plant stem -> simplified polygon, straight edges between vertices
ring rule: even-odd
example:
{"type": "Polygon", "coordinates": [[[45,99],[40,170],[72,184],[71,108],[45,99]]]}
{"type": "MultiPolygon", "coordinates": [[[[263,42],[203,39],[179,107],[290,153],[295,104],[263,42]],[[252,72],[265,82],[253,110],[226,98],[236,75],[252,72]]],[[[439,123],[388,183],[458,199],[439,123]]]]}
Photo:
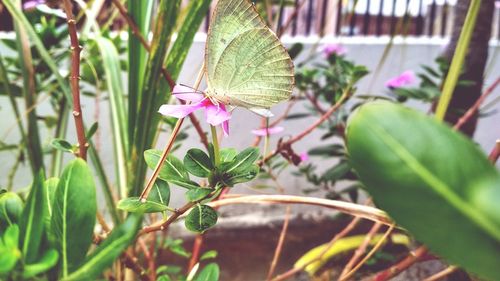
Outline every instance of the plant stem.
{"type": "MultiPolygon", "coordinates": [[[[144,200],[148,197],[149,193],[153,186],[159,174],[159,172],[165,161],[169,153],[173,146],[175,140],[179,132],[185,118],[179,118],[177,121],[175,126],[166,145],[158,162],[153,172],[141,194],[139,198],[140,200],[144,200]]],[[[194,87],[197,91],[203,77],[204,71],[204,62],[198,74],[194,87]]]]}
{"type": "Polygon", "coordinates": [[[453,273],[459,269],[458,267],[454,266],[448,266],[447,268],[423,280],[424,281],[436,281],[441,280],[445,278],[449,275],[453,273]]]}
{"type": "Polygon", "coordinates": [[[73,101],[73,114],[75,122],[77,136],[79,148],[78,152],[78,156],[86,161],[87,155],[87,150],[89,146],[86,140],[81,106],[80,103],[80,92],[79,88],[80,72],[80,53],[82,48],[79,44],[77,35],[76,22],[73,15],[72,9],[72,5],[69,0],[63,0],[64,8],[67,18],[68,30],[70,38],[72,55],[71,62],[72,60],[70,79],[73,101]]]}
{"type": "Polygon", "coordinates": [[[425,246],[421,246],[414,251],[413,251],[404,259],[396,264],[385,270],[376,274],[376,276],[371,280],[378,281],[384,281],[389,280],[393,277],[397,275],[424,257],[428,252],[427,248],[425,246]]]}
{"type": "Polygon", "coordinates": [[[448,74],[444,83],[442,93],[437,106],[435,115],[437,120],[442,121],[444,118],[446,113],[461,72],[463,64],[467,53],[469,44],[475,25],[479,9],[481,4],[481,0],[471,0],[468,12],[458,40],[457,47],[453,56],[448,74]]]}
{"type": "Polygon", "coordinates": [[[218,139],[217,135],[217,131],[216,127],[211,125],[212,143],[213,141],[214,154],[215,160],[214,158],[215,165],[217,168],[220,164],[220,151],[218,139]]]}

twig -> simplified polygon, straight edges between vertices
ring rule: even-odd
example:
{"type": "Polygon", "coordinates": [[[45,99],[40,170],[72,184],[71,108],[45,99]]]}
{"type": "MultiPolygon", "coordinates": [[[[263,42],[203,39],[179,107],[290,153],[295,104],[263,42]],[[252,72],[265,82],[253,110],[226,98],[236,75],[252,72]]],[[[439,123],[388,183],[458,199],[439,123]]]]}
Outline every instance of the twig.
{"type": "Polygon", "coordinates": [[[87,151],[89,145],[86,140],[81,107],[80,102],[80,92],[79,88],[80,72],[80,53],[82,48],[79,44],[77,33],[76,24],[72,10],[72,5],[69,0],[63,0],[64,8],[67,18],[69,36],[70,36],[72,56],[71,61],[72,61],[70,79],[73,101],[73,111],[72,113],[74,117],[78,142],[79,145],[78,156],[86,161],[87,151]]]}
{"type": "Polygon", "coordinates": [[[347,274],[350,274],[351,270],[361,257],[366,251],[367,248],[374,236],[378,231],[381,228],[382,224],[380,223],[375,223],[370,230],[365,236],[363,241],[355,251],[353,255],[346,265],[345,266],[341,273],[339,278],[340,280],[344,280],[348,278],[347,274]]]}
{"type": "Polygon", "coordinates": [[[285,280],[291,277],[305,269],[309,265],[317,261],[321,260],[326,253],[330,250],[337,241],[345,236],[354,229],[361,219],[359,217],[355,217],[342,231],[337,234],[329,241],[327,245],[321,253],[315,258],[304,264],[299,267],[295,267],[280,275],[271,280],[274,281],[280,281],[285,280]]]}
{"type": "Polygon", "coordinates": [[[278,32],[277,36],[280,38],[286,31],[288,29],[292,22],[295,17],[297,17],[298,13],[302,7],[307,1],[305,0],[303,0],[294,10],[293,12],[288,18],[285,22],[284,26],[283,24],[282,26],[278,32]]]}
{"type": "Polygon", "coordinates": [[[276,248],[274,254],[268,274],[266,280],[272,280],[273,275],[275,271],[277,264],[283,248],[283,246],[288,228],[290,217],[291,211],[291,207],[287,205],[286,210],[285,217],[276,248]]]}
{"type": "Polygon", "coordinates": [[[497,162],[500,156],[500,140],[497,140],[495,146],[492,150],[488,157],[490,161],[494,164],[497,162]]]}
{"type": "Polygon", "coordinates": [[[484,101],[494,90],[500,83],[500,77],[498,77],[485,91],[477,100],[472,107],[468,109],[466,113],[458,120],[454,127],[455,130],[458,130],[474,116],[479,110],[479,108],[484,101]]]}
{"type": "Polygon", "coordinates": [[[396,264],[385,270],[381,272],[377,273],[373,279],[375,281],[384,281],[389,280],[393,277],[397,275],[408,268],[415,263],[424,257],[428,252],[427,248],[425,246],[421,246],[411,253],[407,257],[396,264]]]}
{"type": "Polygon", "coordinates": [[[392,224],[394,225],[391,225],[380,239],[365,257],[349,272],[343,277],[341,277],[339,281],[344,281],[350,278],[362,265],[366,263],[366,261],[372,257],[380,248],[384,243],[390,234],[393,230],[396,224],[392,224]]]}
{"type": "MultiPolygon", "coordinates": [[[[133,19],[129,15],[127,10],[119,0],[112,0],[113,3],[117,8],[122,17],[123,17],[131,29],[133,34],[136,36],[147,52],[150,52],[151,48],[150,44],[146,40],[139,30],[133,19]]],[[[194,114],[189,115],[190,120],[201,139],[201,141],[206,148],[208,148],[208,141],[207,137],[200,124],[198,120],[194,114]]],[[[171,90],[173,91],[176,83],[164,67],[162,67],[161,70],[163,76],[168,83],[171,90]]]]}
{"type": "Polygon", "coordinates": [[[450,266],[445,269],[423,280],[424,281],[437,281],[441,280],[451,274],[458,270],[458,267],[454,266],[450,266]]]}
{"type": "Polygon", "coordinates": [[[305,97],[311,102],[315,109],[319,111],[321,114],[325,114],[326,112],[321,106],[318,102],[317,98],[313,96],[312,96],[306,92],[304,92],[305,97]]]}
{"type": "Polygon", "coordinates": [[[225,198],[220,200],[207,203],[210,207],[217,207],[238,204],[257,204],[261,203],[288,204],[302,204],[318,206],[334,209],[344,213],[389,225],[393,223],[384,211],[373,207],[356,204],[342,201],[303,196],[283,195],[232,195],[231,198],[225,198]]]}

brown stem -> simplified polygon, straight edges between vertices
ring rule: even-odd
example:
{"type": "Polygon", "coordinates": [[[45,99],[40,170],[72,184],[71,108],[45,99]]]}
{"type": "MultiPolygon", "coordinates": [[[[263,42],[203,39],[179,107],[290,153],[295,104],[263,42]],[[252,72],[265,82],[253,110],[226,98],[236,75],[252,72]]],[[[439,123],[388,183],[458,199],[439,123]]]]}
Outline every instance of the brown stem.
{"type": "Polygon", "coordinates": [[[63,0],[64,9],[67,16],[68,30],[70,38],[72,55],[71,56],[71,65],[70,84],[72,92],[73,102],[73,114],[75,122],[77,136],[79,148],[78,152],[78,156],[84,160],[86,160],[86,156],[89,145],[86,140],[81,107],[80,102],[80,92],[79,88],[80,70],[80,53],[82,48],[79,44],[77,33],[76,24],[72,10],[72,5],[69,0],[63,0]]]}
{"type": "MultiPolygon", "coordinates": [[[[122,17],[123,17],[131,29],[133,34],[137,37],[140,42],[147,51],[150,52],[151,48],[150,44],[146,40],[133,20],[128,13],[128,12],[121,2],[118,0],[112,0],[113,3],[117,8],[122,17]]],[[[190,114],[189,117],[191,122],[199,135],[204,146],[208,149],[208,139],[205,133],[201,127],[200,123],[194,114],[190,114]]],[[[175,82],[166,69],[163,66],[161,69],[162,75],[168,83],[171,90],[173,90],[176,84],[175,82]]]]}
{"type": "Polygon", "coordinates": [[[373,279],[375,281],[384,281],[389,280],[393,277],[397,275],[411,266],[424,257],[428,252],[427,248],[425,246],[421,246],[411,253],[407,257],[391,267],[381,272],[377,273],[373,279]]]}
{"type": "Polygon", "coordinates": [[[296,8],[293,12],[288,18],[285,22],[285,23],[278,31],[277,37],[278,35],[279,39],[286,31],[290,26],[293,21],[294,18],[297,17],[298,13],[303,5],[308,1],[303,0],[296,8]]]}
{"type": "Polygon", "coordinates": [[[322,259],[325,254],[332,248],[335,242],[344,237],[353,230],[360,221],[360,217],[355,217],[342,231],[337,234],[329,241],[327,245],[321,253],[314,259],[313,259],[299,267],[292,268],[286,272],[275,277],[272,281],[280,281],[285,280],[304,270],[307,266],[317,261],[322,259]]]}
{"type": "Polygon", "coordinates": [[[146,274],[146,270],[139,264],[137,259],[136,257],[132,255],[131,255],[128,251],[123,254],[122,255],[122,261],[127,267],[131,269],[139,276],[140,280],[144,281],[148,281],[153,280],[146,274]]]}
{"type": "Polygon", "coordinates": [[[447,268],[423,280],[424,281],[437,281],[441,280],[445,278],[449,275],[453,273],[459,269],[458,267],[454,266],[448,266],[447,268]]]}
{"type": "Polygon", "coordinates": [[[495,147],[494,147],[489,155],[489,159],[494,165],[497,162],[500,156],[500,140],[497,140],[496,143],[495,147]]]}
{"type": "Polygon", "coordinates": [[[485,91],[477,100],[457,122],[454,127],[455,130],[458,130],[472,118],[479,110],[480,105],[484,102],[484,101],[494,90],[500,83],[500,77],[498,77],[485,91]]]}
{"type": "Polygon", "coordinates": [[[377,222],[373,226],[370,230],[365,236],[365,237],[363,241],[355,251],[352,257],[351,258],[345,266],[340,275],[340,279],[346,279],[345,277],[351,270],[361,257],[366,251],[367,248],[373,238],[380,228],[381,228],[382,224],[377,222]]]}
{"type": "Polygon", "coordinates": [[[291,210],[290,206],[287,206],[286,210],[285,217],[276,248],[274,254],[266,280],[272,280],[273,275],[275,271],[277,264],[283,248],[283,246],[288,228],[290,217],[291,210]]]}
{"type": "Polygon", "coordinates": [[[311,102],[315,109],[319,111],[321,114],[325,114],[326,112],[321,106],[318,101],[317,98],[311,95],[306,92],[304,92],[305,97],[311,102]]]}

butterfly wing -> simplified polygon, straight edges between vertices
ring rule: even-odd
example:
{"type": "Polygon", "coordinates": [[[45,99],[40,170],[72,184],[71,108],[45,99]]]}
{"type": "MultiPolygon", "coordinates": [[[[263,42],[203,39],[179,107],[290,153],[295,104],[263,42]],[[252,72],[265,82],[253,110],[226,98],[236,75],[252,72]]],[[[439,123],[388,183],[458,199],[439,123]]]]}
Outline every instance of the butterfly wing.
{"type": "Polygon", "coordinates": [[[246,0],[220,0],[214,13],[207,41],[206,60],[209,94],[226,104],[245,107],[262,115],[263,110],[281,101],[289,99],[294,82],[293,64],[288,54],[276,36],[265,24],[254,9],[253,5],[246,0]]]}

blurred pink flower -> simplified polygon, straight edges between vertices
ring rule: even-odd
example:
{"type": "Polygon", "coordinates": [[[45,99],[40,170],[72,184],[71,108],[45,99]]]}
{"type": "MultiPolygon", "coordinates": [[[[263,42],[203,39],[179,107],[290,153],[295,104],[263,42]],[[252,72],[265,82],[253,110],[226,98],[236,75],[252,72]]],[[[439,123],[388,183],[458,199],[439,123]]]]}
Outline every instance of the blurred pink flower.
{"type": "Polygon", "coordinates": [[[31,10],[35,8],[39,5],[41,4],[45,4],[45,0],[31,0],[33,1],[28,1],[23,4],[23,9],[26,10],[31,10]]]}
{"type": "Polygon", "coordinates": [[[284,129],[283,127],[276,126],[278,127],[271,127],[267,128],[255,129],[251,131],[254,135],[261,136],[266,136],[276,134],[281,132],[285,130],[284,129]]]}
{"type": "Polygon", "coordinates": [[[413,71],[409,70],[407,70],[398,76],[392,78],[387,81],[386,80],[385,86],[391,88],[398,88],[402,87],[407,86],[414,83],[416,81],[416,77],[413,71]]]}
{"type": "Polygon", "coordinates": [[[303,152],[299,154],[301,162],[301,163],[306,162],[309,160],[309,156],[307,152],[303,152]]]}
{"type": "Polygon", "coordinates": [[[195,111],[203,108],[205,111],[205,118],[206,122],[214,126],[221,125],[225,136],[229,135],[229,124],[228,120],[231,118],[231,114],[226,109],[224,104],[215,104],[201,92],[196,92],[191,88],[180,85],[176,85],[173,90],[173,95],[179,99],[188,102],[192,102],[189,104],[176,105],[166,104],[161,106],[158,112],[163,115],[178,118],[183,118],[195,111]]]}
{"type": "Polygon", "coordinates": [[[343,55],[347,53],[347,49],[341,45],[336,43],[331,43],[333,44],[328,44],[324,46],[323,45],[322,51],[326,57],[328,57],[332,54],[335,54],[339,56],[343,55]]]}

